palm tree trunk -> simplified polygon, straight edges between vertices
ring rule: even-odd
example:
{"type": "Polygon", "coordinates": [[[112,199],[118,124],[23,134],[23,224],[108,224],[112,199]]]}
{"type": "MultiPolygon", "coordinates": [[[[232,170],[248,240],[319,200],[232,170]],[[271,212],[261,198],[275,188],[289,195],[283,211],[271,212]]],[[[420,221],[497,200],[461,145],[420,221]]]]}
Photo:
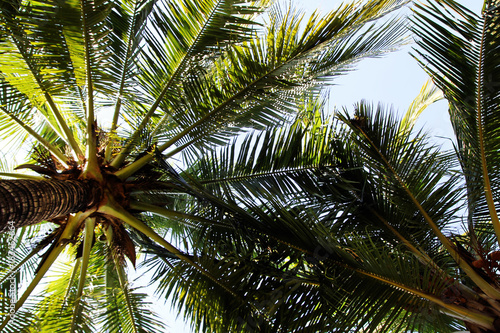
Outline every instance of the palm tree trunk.
{"type": "Polygon", "coordinates": [[[38,223],[44,220],[49,220],[72,213],[85,210],[97,203],[100,197],[99,188],[95,182],[86,180],[82,181],[78,180],[37,180],[17,179],[15,180],[0,180],[0,232],[6,231],[8,222],[13,221],[16,228],[24,226],[38,223]]]}

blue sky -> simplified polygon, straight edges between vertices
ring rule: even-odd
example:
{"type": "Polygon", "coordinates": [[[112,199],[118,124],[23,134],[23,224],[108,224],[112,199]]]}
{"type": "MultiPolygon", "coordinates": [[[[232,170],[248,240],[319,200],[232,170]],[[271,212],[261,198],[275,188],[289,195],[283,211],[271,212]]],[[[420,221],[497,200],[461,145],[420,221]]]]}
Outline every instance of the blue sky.
{"type": "MultiPolygon", "coordinates": [[[[335,85],[330,90],[330,107],[345,108],[352,109],[353,104],[363,99],[376,103],[380,102],[386,105],[390,105],[404,113],[427,79],[427,75],[410,55],[411,45],[404,47],[398,51],[383,58],[364,60],[357,66],[357,70],[334,81],[335,85]]],[[[446,101],[441,101],[428,108],[421,117],[419,124],[435,137],[437,142],[447,142],[440,137],[448,137],[452,135],[447,114],[446,101]]],[[[165,319],[168,326],[167,332],[178,333],[190,333],[191,331],[188,326],[183,324],[182,319],[176,319],[177,312],[166,305],[160,300],[155,302],[155,309],[165,319]]],[[[305,9],[307,14],[318,8],[322,13],[326,13],[330,10],[336,8],[342,2],[338,0],[289,0],[295,7],[305,9]]],[[[483,1],[479,0],[461,0],[460,2],[476,12],[481,10],[483,1]]]]}

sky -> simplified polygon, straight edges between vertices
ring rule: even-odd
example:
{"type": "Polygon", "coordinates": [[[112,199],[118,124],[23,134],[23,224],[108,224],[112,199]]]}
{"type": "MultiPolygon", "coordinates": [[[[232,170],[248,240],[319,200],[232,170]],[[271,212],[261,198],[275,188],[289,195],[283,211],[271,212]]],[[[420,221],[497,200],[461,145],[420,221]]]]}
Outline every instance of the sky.
{"type": "MultiPolygon", "coordinates": [[[[346,108],[352,110],[352,105],[364,99],[376,103],[380,102],[386,105],[390,105],[401,112],[405,112],[409,105],[419,92],[422,86],[428,79],[427,75],[419,66],[409,53],[413,47],[409,45],[382,58],[364,60],[357,65],[357,70],[334,81],[334,85],[331,89],[329,95],[329,108],[346,108]]],[[[418,124],[434,137],[437,143],[449,144],[449,140],[442,138],[452,136],[452,132],[447,113],[446,101],[440,101],[427,109],[422,115],[418,124]]],[[[181,318],[176,318],[177,311],[164,304],[164,300],[155,300],[154,308],[165,320],[168,327],[166,332],[179,333],[191,333],[189,326],[184,324],[181,318]]],[[[323,14],[337,7],[342,2],[338,0],[289,0],[295,7],[304,9],[306,13],[310,13],[315,9],[319,9],[323,14]]],[[[478,13],[482,7],[482,0],[463,0],[459,2],[478,13]]]]}

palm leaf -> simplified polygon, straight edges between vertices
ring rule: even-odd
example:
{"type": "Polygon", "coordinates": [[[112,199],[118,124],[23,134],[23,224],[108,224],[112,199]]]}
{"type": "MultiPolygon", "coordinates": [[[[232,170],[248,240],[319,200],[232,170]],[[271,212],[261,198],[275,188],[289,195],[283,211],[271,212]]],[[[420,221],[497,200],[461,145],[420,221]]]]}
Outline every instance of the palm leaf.
{"type": "Polygon", "coordinates": [[[239,1],[186,1],[180,5],[172,2],[165,4],[160,4],[151,11],[152,24],[144,32],[147,45],[141,62],[144,88],[154,97],[150,109],[142,116],[141,121],[134,133],[130,137],[130,143],[122,149],[120,156],[112,165],[119,166],[132,147],[139,134],[151,119],[166,96],[174,95],[175,86],[181,82],[186,71],[190,70],[208,53],[215,53],[226,44],[235,43],[245,39],[252,29],[247,26],[254,23],[247,18],[260,10],[259,8],[239,1]]]}
{"type": "MultiPolygon", "coordinates": [[[[227,50],[224,55],[211,66],[207,68],[208,72],[187,76],[166,99],[164,110],[168,110],[167,132],[158,148],[161,151],[177,147],[168,153],[171,156],[181,150],[194,144],[205,148],[211,142],[222,142],[233,135],[236,128],[254,127],[268,125],[281,121],[286,113],[296,111],[293,104],[305,89],[313,88],[319,85],[316,79],[344,72],[348,66],[363,56],[374,56],[399,43],[404,25],[389,24],[375,31],[361,32],[363,25],[385,13],[390,8],[394,8],[399,2],[387,1],[382,4],[376,5],[370,3],[365,6],[341,8],[322,19],[312,18],[306,30],[301,37],[293,27],[299,20],[291,12],[281,20],[277,14],[276,21],[262,38],[258,36],[242,45],[236,45],[227,50]],[[274,44],[269,42],[277,34],[283,34],[283,38],[277,38],[290,49],[286,53],[273,54],[274,44]],[[277,98],[281,101],[279,105],[274,102],[277,98]]],[[[120,178],[127,177],[131,171],[150,161],[151,157],[145,157],[117,173],[120,178]]]]}
{"type": "Polygon", "coordinates": [[[429,64],[425,67],[443,91],[450,104],[450,116],[457,140],[457,149],[466,179],[470,212],[469,222],[471,226],[487,219],[491,219],[496,234],[500,236],[500,226],[494,203],[498,183],[496,170],[493,166],[498,158],[498,115],[496,111],[499,100],[497,89],[494,88],[499,75],[498,48],[498,32],[496,26],[498,17],[492,4],[485,2],[486,7],[481,17],[452,1],[445,1],[439,6],[432,4],[427,6],[417,5],[416,26],[415,31],[420,38],[418,54],[421,60],[429,64]]]}

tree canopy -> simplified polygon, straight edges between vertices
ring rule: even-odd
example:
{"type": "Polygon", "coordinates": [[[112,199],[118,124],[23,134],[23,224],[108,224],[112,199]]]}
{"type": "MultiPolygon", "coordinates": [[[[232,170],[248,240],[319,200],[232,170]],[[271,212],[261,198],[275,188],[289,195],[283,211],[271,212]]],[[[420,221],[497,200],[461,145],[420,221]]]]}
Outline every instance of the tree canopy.
{"type": "Polygon", "coordinates": [[[389,332],[393,331],[446,332],[466,328],[473,332],[496,332],[500,324],[498,268],[500,235],[496,163],[498,152],[497,118],[498,16],[496,3],[487,0],[480,16],[451,0],[443,0],[414,4],[412,19],[392,14],[408,1],[384,0],[347,3],[324,16],[314,13],[309,19],[293,8],[280,3],[222,0],[138,1],[16,1],[1,2],[0,29],[0,137],[7,143],[11,154],[28,149],[27,159],[14,170],[3,170],[1,214],[3,231],[16,226],[13,244],[8,232],[1,235],[3,293],[25,281],[18,301],[3,296],[3,331],[8,332],[155,332],[166,328],[142,293],[127,280],[127,263],[148,269],[161,297],[169,297],[195,330],[207,332],[389,332]],[[418,38],[414,55],[434,81],[425,86],[402,118],[382,106],[363,101],[351,109],[326,112],[322,92],[336,77],[349,73],[362,58],[381,56],[405,42],[410,34],[418,38]],[[428,135],[414,126],[424,107],[445,96],[457,141],[453,151],[444,151],[430,142],[428,135]],[[33,204],[41,196],[49,198],[43,209],[45,223],[34,218],[33,204]],[[109,126],[100,120],[103,114],[111,114],[109,126]],[[20,213],[12,222],[6,212],[20,213]],[[15,317],[7,313],[14,306],[15,317]]]}

